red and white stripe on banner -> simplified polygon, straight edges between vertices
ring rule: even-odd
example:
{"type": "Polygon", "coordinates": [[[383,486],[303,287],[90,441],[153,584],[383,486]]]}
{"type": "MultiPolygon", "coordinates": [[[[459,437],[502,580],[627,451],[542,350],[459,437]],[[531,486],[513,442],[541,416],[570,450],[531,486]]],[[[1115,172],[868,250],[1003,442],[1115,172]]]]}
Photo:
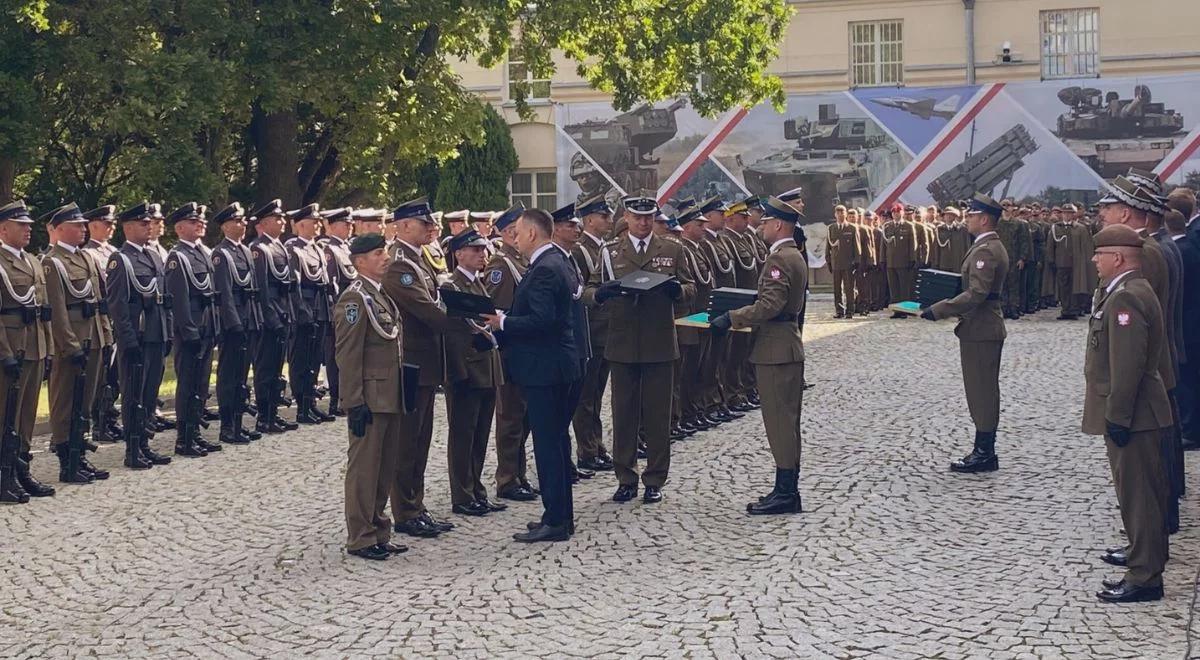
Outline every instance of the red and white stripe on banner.
{"type": "Polygon", "coordinates": [[[699,143],[660,187],[657,192],[658,203],[662,204],[666,202],[708,158],[716,148],[740,122],[748,113],[748,109],[739,106],[725,114],[710,133],[699,143]]]}
{"type": "Polygon", "coordinates": [[[1197,125],[1158,165],[1154,170],[1163,181],[1167,181],[1200,147],[1200,125],[1197,125]]]}

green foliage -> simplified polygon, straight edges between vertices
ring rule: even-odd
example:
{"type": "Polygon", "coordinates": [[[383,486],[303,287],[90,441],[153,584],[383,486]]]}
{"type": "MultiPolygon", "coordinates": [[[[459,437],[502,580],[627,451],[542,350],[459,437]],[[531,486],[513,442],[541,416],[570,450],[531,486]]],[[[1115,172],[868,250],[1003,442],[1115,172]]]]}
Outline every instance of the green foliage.
{"type": "Polygon", "coordinates": [[[483,126],[484,133],[482,144],[465,143],[458,148],[458,155],[437,167],[436,186],[430,196],[438,207],[451,210],[464,208],[492,210],[507,207],[509,179],[518,166],[518,160],[508,124],[493,107],[485,106],[483,126]]]}

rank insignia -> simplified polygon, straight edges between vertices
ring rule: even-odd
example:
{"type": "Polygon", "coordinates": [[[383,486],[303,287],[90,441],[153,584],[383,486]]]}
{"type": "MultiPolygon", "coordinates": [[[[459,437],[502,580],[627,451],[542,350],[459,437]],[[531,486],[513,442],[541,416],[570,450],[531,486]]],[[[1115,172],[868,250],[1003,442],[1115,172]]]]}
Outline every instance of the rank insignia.
{"type": "Polygon", "coordinates": [[[984,268],[985,262],[982,260],[978,260],[975,264],[976,269],[981,270],[984,268]]]}
{"type": "Polygon", "coordinates": [[[494,285],[498,284],[502,281],[503,275],[502,271],[498,270],[492,270],[489,276],[489,282],[494,285]]]}
{"type": "Polygon", "coordinates": [[[401,284],[405,286],[411,286],[414,282],[414,277],[410,274],[406,273],[401,275],[400,280],[401,284]]]}
{"type": "Polygon", "coordinates": [[[218,265],[220,262],[220,257],[219,255],[215,255],[212,257],[212,261],[214,265],[218,265]]]}
{"type": "Polygon", "coordinates": [[[352,325],[356,324],[360,316],[360,310],[357,303],[347,303],[345,310],[345,315],[348,324],[352,325]]]}
{"type": "Polygon", "coordinates": [[[1117,317],[1117,321],[1118,325],[1122,326],[1126,326],[1130,325],[1130,316],[1128,312],[1118,312],[1117,317]]]}
{"type": "Polygon", "coordinates": [[[170,260],[167,265],[169,270],[173,270],[174,269],[178,266],[178,262],[174,260],[170,260]]]}
{"type": "Polygon", "coordinates": [[[771,279],[776,280],[780,279],[781,275],[781,271],[777,268],[773,268],[770,272],[771,279]]]}

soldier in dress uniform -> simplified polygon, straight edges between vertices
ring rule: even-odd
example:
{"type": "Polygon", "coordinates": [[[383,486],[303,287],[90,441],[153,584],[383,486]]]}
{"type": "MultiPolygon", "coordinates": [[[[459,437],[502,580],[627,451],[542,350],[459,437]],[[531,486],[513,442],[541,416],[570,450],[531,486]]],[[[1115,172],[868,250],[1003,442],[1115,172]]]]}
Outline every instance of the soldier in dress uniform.
{"type": "MultiPolygon", "coordinates": [[[[904,207],[897,202],[892,208],[890,217],[883,227],[886,255],[887,285],[891,303],[913,300],[919,246],[914,223],[904,218],[904,207]]],[[[897,312],[891,318],[907,318],[907,315],[897,312]]]]}
{"type": "MultiPolygon", "coordinates": [[[[679,385],[680,427],[685,433],[707,430],[715,426],[705,415],[706,403],[705,392],[701,386],[701,370],[711,346],[711,334],[703,332],[696,328],[678,326],[677,331],[680,352],[679,385]]],[[[675,221],[681,227],[680,238],[684,251],[684,259],[695,288],[695,294],[685,310],[684,316],[706,311],[708,298],[714,285],[713,269],[703,245],[706,219],[690,199],[689,203],[678,206],[675,221]]]]}
{"type": "Polygon", "coordinates": [[[442,212],[433,212],[434,225],[429,226],[429,242],[421,247],[422,257],[434,273],[439,285],[446,283],[449,279],[451,269],[445,252],[440,241],[442,226],[442,212]]]}
{"type": "Polygon", "coordinates": [[[854,276],[855,296],[853,311],[859,316],[866,316],[871,310],[872,278],[872,272],[877,263],[877,257],[872,239],[872,229],[868,216],[868,212],[860,210],[850,218],[852,224],[856,227],[859,250],[854,276]]]}
{"type": "Polygon", "coordinates": [[[255,398],[258,408],[256,431],[268,434],[297,429],[298,425],[280,417],[278,411],[283,396],[282,370],[295,318],[293,307],[293,291],[297,285],[288,252],[279,238],[285,228],[286,216],[280,199],[274,199],[255,211],[257,237],[249,244],[254,261],[255,281],[263,318],[263,324],[259,347],[254,359],[254,382],[255,398]]]}
{"type": "Polygon", "coordinates": [[[961,266],[963,291],[956,297],[938,302],[922,310],[922,319],[937,320],[956,315],[959,319],[954,331],[960,342],[960,358],[968,408],[976,430],[973,451],[962,459],[951,463],[951,471],[968,473],[998,470],[995,444],[1000,408],[999,375],[1002,348],[1006,334],[1001,306],[1001,295],[1008,269],[1008,256],[995,231],[1003,211],[999,203],[985,195],[977,193],[971,201],[967,215],[967,229],[976,238],[961,266]]]}
{"type": "Polygon", "coordinates": [[[112,345],[111,330],[104,327],[99,311],[101,288],[100,267],[93,258],[80,249],[84,242],[86,219],[73,202],[46,215],[46,221],[57,229],[55,242],[41,261],[51,315],[50,326],[54,349],[54,366],[50,375],[48,388],[51,424],[51,451],[57,455],[60,463],[59,480],[65,483],[89,483],[96,479],[108,479],[108,472],[94,467],[86,459],[83,445],[85,429],[80,428],[76,446],[71,448],[72,419],[91,411],[98,390],[103,349],[112,345]],[[82,373],[84,386],[79,399],[75,397],[75,382],[82,373]],[[70,455],[72,450],[78,452],[73,461],[70,455]]]}
{"type": "MultiPolygon", "coordinates": [[[[526,406],[520,387],[511,383],[505,383],[500,386],[496,410],[496,449],[497,459],[496,480],[498,497],[519,501],[529,501],[537,499],[538,492],[530,485],[527,476],[526,444],[530,431],[526,417],[526,406]]],[[[489,259],[483,274],[483,282],[498,310],[506,311],[512,308],[516,287],[529,266],[527,259],[520,253],[513,238],[517,221],[524,210],[523,205],[518,205],[498,215],[494,224],[502,238],[496,251],[489,259]]]]}
{"type": "Polygon", "coordinates": [[[722,314],[711,321],[711,331],[719,334],[734,328],[753,327],[753,348],[749,358],[756,368],[761,389],[763,422],[776,467],[775,487],[768,496],[747,505],[747,512],[754,515],[801,512],[801,499],[798,493],[798,480],[801,451],[801,414],[804,385],[804,354],[801,332],[798,321],[805,308],[808,268],[794,241],[794,226],[802,216],[792,206],[771,197],[766,204],[767,221],[764,225],[764,239],[771,242],[770,253],[757,286],[758,298],[754,304],[722,314]]]}
{"type": "MultiPolygon", "coordinates": [[[[680,356],[672,364],[672,390],[669,437],[672,443],[695,434],[695,430],[684,431],[681,427],[682,415],[681,390],[681,375],[683,354],[685,343],[698,344],[698,338],[693,334],[685,332],[683,327],[676,327],[676,333],[680,356]]],[[[664,240],[678,244],[682,247],[682,242],[679,237],[682,230],[677,221],[660,210],[654,219],[653,230],[654,235],[664,240]]],[[[674,309],[675,318],[686,317],[689,313],[691,302],[676,302],[674,309]]],[[[691,265],[684,255],[684,265],[688,270],[688,276],[694,280],[691,265]]],[[[639,457],[644,451],[644,442],[639,447],[639,457]]],[[[685,328],[690,331],[695,328],[685,328]]]]}
{"type": "MultiPolygon", "coordinates": [[[[168,250],[159,242],[165,231],[165,217],[161,204],[151,203],[148,207],[150,214],[150,241],[147,245],[150,255],[157,262],[164,274],[168,250]]],[[[176,424],[162,415],[160,410],[162,403],[161,398],[156,398],[156,404],[149,419],[151,426],[151,431],[165,431],[175,428],[176,424]]],[[[167,351],[171,351],[173,327],[171,320],[172,310],[168,297],[165,309],[168,321],[168,329],[169,337],[165,347],[167,351]]],[[[165,376],[165,369],[166,365],[164,360],[158,373],[151,375],[153,388],[156,392],[161,388],[161,384],[165,376]]],[[[165,280],[159,283],[165,293],[165,280]]]]}
{"type": "Polygon", "coordinates": [[[450,239],[463,232],[468,228],[468,224],[470,211],[466,209],[456,211],[443,213],[442,218],[442,223],[445,228],[445,236],[440,239],[440,245],[443,253],[445,254],[447,269],[452,272],[456,266],[454,262],[453,252],[449,248],[449,243],[450,239]]]}
{"type": "Polygon", "coordinates": [[[381,282],[391,260],[383,237],[376,232],[357,235],[350,243],[349,249],[356,278],[339,296],[334,312],[336,344],[334,362],[338,363],[339,390],[347,412],[349,446],[344,488],[347,535],[346,549],[349,554],[372,560],[383,560],[407,550],[406,546],[391,542],[392,525],[385,512],[388,496],[396,478],[405,400],[402,366],[404,359],[402,329],[396,304],[383,289],[381,282]]]}
{"type": "Polygon", "coordinates": [[[1162,575],[1168,556],[1167,512],[1170,482],[1160,439],[1173,420],[1170,405],[1158,365],[1167,349],[1164,317],[1155,292],[1140,271],[1144,240],[1131,228],[1119,225],[1106,226],[1095,235],[1096,250],[1093,259],[1103,283],[1090,321],[1084,369],[1086,384],[1082,429],[1088,435],[1103,435],[1128,546],[1111,550],[1102,557],[1107,562],[1127,567],[1121,580],[1105,580],[1097,598],[1107,602],[1157,601],[1163,597],[1162,575]]]}
{"type": "MultiPolygon", "coordinates": [[[[587,283],[582,271],[575,263],[571,255],[578,243],[582,232],[582,223],[575,213],[573,202],[551,212],[552,228],[551,244],[562,252],[573,276],[571,312],[573,343],[579,362],[579,372],[582,376],[593,351],[590,339],[590,330],[587,306],[583,299],[584,290],[587,283]]],[[[568,392],[567,403],[571,411],[577,410],[582,390],[582,377],[571,381],[571,387],[568,392]]],[[[576,461],[567,466],[567,473],[571,476],[573,483],[594,476],[594,472],[585,468],[579,468],[576,461]]]]}
{"type": "MultiPolygon", "coordinates": [[[[326,265],[327,277],[334,301],[347,289],[357,276],[349,251],[353,209],[349,208],[342,208],[322,212],[322,217],[327,234],[317,241],[323,250],[326,265]]],[[[340,404],[340,391],[337,361],[331,358],[335,353],[335,343],[334,324],[330,323],[327,327],[323,340],[323,353],[326,357],[325,367],[329,393],[329,414],[340,417],[345,414],[340,404]]]]}
{"type": "Polygon", "coordinates": [[[320,220],[319,205],[311,204],[289,213],[294,236],[285,243],[298,284],[292,291],[292,304],[294,315],[294,335],[289,356],[289,380],[297,411],[296,422],[302,424],[315,424],[332,421],[335,417],[319,410],[316,405],[316,380],[320,369],[322,343],[331,319],[331,291],[324,253],[316,241],[317,226],[320,220]]]}
{"type": "MultiPolygon", "coordinates": [[[[498,352],[490,331],[475,334],[450,333],[445,336],[447,370],[446,411],[449,426],[447,447],[450,489],[454,512],[462,515],[479,516],[507,509],[507,504],[491,501],[481,479],[495,410],[497,391],[503,379],[498,352]]],[[[488,242],[473,229],[466,229],[451,238],[448,247],[457,265],[444,288],[482,296],[488,295],[480,278],[488,242]]]]}
{"type": "Polygon", "coordinates": [[[124,432],[118,421],[119,414],[114,404],[120,392],[120,380],[115,362],[115,343],[111,341],[112,327],[105,297],[105,278],[107,274],[105,267],[110,256],[118,249],[110,243],[115,225],[115,205],[105,205],[84,213],[89,239],[83,248],[84,252],[93,258],[100,274],[101,285],[98,311],[103,332],[110,337],[109,344],[103,348],[100,362],[99,389],[91,413],[92,419],[93,441],[104,443],[120,441],[124,432]]]}
{"type": "Polygon", "coordinates": [[[260,432],[243,428],[243,416],[250,392],[247,382],[250,362],[260,334],[263,320],[254,275],[254,259],[250,249],[242,243],[247,229],[244,209],[236,201],[216,214],[213,219],[225,236],[212,252],[211,260],[213,264],[221,332],[218,356],[216,391],[220,421],[219,441],[234,444],[243,444],[261,437],[260,432]]]}
{"type": "Polygon", "coordinates": [[[858,227],[848,221],[848,214],[845,206],[839,205],[834,208],[834,222],[829,225],[826,252],[827,268],[833,276],[835,311],[835,318],[850,318],[854,316],[856,296],[855,277],[860,264],[862,249],[860,244],[858,227]]]}
{"type": "Polygon", "coordinates": [[[174,364],[177,380],[175,403],[177,430],[175,455],[195,457],[222,450],[221,445],[206,442],[200,433],[204,386],[211,371],[212,352],[221,328],[216,302],[216,291],[211,260],[206,252],[200,248],[206,228],[205,207],[191,202],[172,212],[166,221],[174,227],[179,240],[169,254],[166,263],[166,286],[172,300],[172,318],[174,330],[174,364]]]}
{"type": "Polygon", "coordinates": [[[499,218],[509,211],[500,212],[482,211],[470,211],[469,215],[470,221],[472,226],[480,236],[488,240],[489,244],[486,250],[487,257],[490,260],[498,248],[496,239],[499,237],[500,228],[497,226],[499,218]]]}
{"type": "Polygon", "coordinates": [[[1005,281],[1002,296],[1004,318],[1016,320],[1020,318],[1023,306],[1020,302],[1022,289],[1022,275],[1025,262],[1031,250],[1028,227],[1016,214],[1016,208],[1010,200],[1005,200],[1003,207],[1003,215],[996,229],[999,238],[1007,253],[1014,261],[1005,281]]]}
{"type": "Polygon", "coordinates": [[[143,202],[117,215],[126,242],[110,256],[105,267],[106,298],[117,348],[117,361],[122,387],[122,420],[125,431],[126,450],[124,464],[131,469],[143,469],[170,463],[170,457],[159,454],[150,448],[150,416],[155,410],[163,363],[170,338],[168,307],[169,297],[165,290],[164,266],[150,246],[152,209],[150,204],[143,202]]]}
{"type": "Polygon", "coordinates": [[[1045,255],[1045,246],[1047,238],[1046,225],[1040,220],[1040,212],[1033,210],[1027,216],[1027,221],[1030,231],[1031,242],[1030,259],[1024,270],[1024,311],[1028,314],[1036,313],[1041,307],[1041,277],[1045,255]]]}
{"type": "MultiPolygon", "coordinates": [[[[705,362],[701,366],[701,386],[706,394],[706,419],[714,425],[740,418],[744,414],[728,409],[728,393],[724,373],[725,366],[729,359],[731,343],[729,337],[711,337],[705,362]]],[[[726,240],[722,239],[721,235],[725,227],[724,204],[719,197],[713,196],[699,203],[697,208],[705,218],[703,247],[712,269],[713,288],[736,287],[736,274],[733,255],[726,240]]]]}
{"type": "Polygon", "coordinates": [[[607,242],[602,255],[602,268],[589,284],[595,303],[608,306],[610,325],[606,352],[613,380],[613,443],[614,463],[619,484],[613,501],[624,502],[633,499],[638,493],[637,449],[639,430],[644,432],[648,463],[642,477],[645,503],[659,502],[668,476],[670,457],[669,437],[673,363],[679,356],[674,321],[674,303],[691,301],[695,288],[687,274],[682,245],[654,237],[652,230],[653,220],[659,209],[654,197],[644,194],[624,199],[628,235],[607,242]],[[668,275],[673,278],[653,292],[625,295],[618,279],[638,270],[668,275]]]}
{"type": "MultiPolygon", "coordinates": [[[[753,246],[747,237],[749,216],[747,205],[741,201],[730,204],[724,211],[726,224],[723,234],[732,255],[735,275],[735,287],[745,289],[753,289],[758,279],[760,263],[753,246]]],[[[727,404],[731,411],[745,413],[758,408],[751,400],[754,388],[753,370],[748,358],[751,348],[749,337],[744,333],[738,333],[730,338],[730,351],[727,361],[725,380],[729,390],[726,394],[727,404]]]]}
{"type": "MultiPolygon", "coordinates": [[[[581,385],[581,394],[571,422],[577,446],[577,468],[595,471],[607,471],[613,468],[612,459],[604,443],[603,425],[600,414],[601,406],[609,375],[609,365],[604,355],[608,324],[606,310],[596,306],[585,291],[584,302],[589,305],[588,314],[590,334],[591,356],[587,361],[581,385]]],[[[582,220],[582,232],[578,242],[571,251],[571,257],[586,283],[599,270],[604,239],[612,227],[612,209],[602,194],[575,203],[574,215],[582,220]]]]}
{"type": "Polygon", "coordinates": [[[351,220],[353,224],[353,235],[360,236],[372,233],[383,235],[383,229],[384,221],[390,214],[386,209],[366,208],[361,209],[354,209],[351,213],[351,220]]]}
{"type": "Polygon", "coordinates": [[[16,383],[14,419],[7,419],[7,409],[0,409],[0,428],[11,426],[20,440],[3,439],[0,443],[0,502],[25,503],[31,497],[54,496],[55,489],[36,480],[30,473],[31,454],[30,447],[45,359],[51,352],[50,312],[43,272],[35,258],[24,251],[31,239],[33,221],[23,201],[14,201],[0,208],[0,326],[0,395],[7,397],[11,386],[16,383]]]}
{"type": "Polygon", "coordinates": [[[435,274],[422,257],[421,247],[430,240],[429,224],[434,224],[432,211],[424,197],[404,203],[392,211],[392,218],[396,236],[393,261],[383,279],[383,288],[398,306],[405,334],[406,359],[419,367],[419,385],[415,397],[415,410],[406,417],[401,427],[399,466],[391,491],[392,512],[396,520],[396,531],[419,537],[430,537],[453,529],[453,524],[435,519],[424,506],[426,464],[432,437],[434,396],[437,387],[446,383],[446,355],[443,333],[471,331],[463,321],[449,317],[441,303],[435,274]]]}

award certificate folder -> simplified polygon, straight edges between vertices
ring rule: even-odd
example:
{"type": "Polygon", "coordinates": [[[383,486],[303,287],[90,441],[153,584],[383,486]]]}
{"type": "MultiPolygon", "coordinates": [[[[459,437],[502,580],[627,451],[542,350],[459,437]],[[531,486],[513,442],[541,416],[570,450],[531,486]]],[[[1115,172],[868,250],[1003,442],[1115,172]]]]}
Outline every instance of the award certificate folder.
{"type": "Polygon", "coordinates": [[[669,281],[674,280],[674,277],[669,275],[639,270],[630,273],[618,279],[620,283],[620,287],[623,291],[634,294],[648,293],[657,289],[669,281]]]}
{"type": "Polygon", "coordinates": [[[478,319],[484,314],[496,314],[496,307],[491,297],[444,288],[440,291],[442,300],[446,306],[447,313],[452,317],[478,319]]]}
{"type": "MultiPolygon", "coordinates": [[[[675,325],[683,327],[690,327],[706,329],[710,327],[710,317],[708,312],[701,312],[684,317],[675,320],[675,325]]],[[[730,328],[734,332],[750,332],[752,328],[740,328],[736,329],[730,328]]]]}

